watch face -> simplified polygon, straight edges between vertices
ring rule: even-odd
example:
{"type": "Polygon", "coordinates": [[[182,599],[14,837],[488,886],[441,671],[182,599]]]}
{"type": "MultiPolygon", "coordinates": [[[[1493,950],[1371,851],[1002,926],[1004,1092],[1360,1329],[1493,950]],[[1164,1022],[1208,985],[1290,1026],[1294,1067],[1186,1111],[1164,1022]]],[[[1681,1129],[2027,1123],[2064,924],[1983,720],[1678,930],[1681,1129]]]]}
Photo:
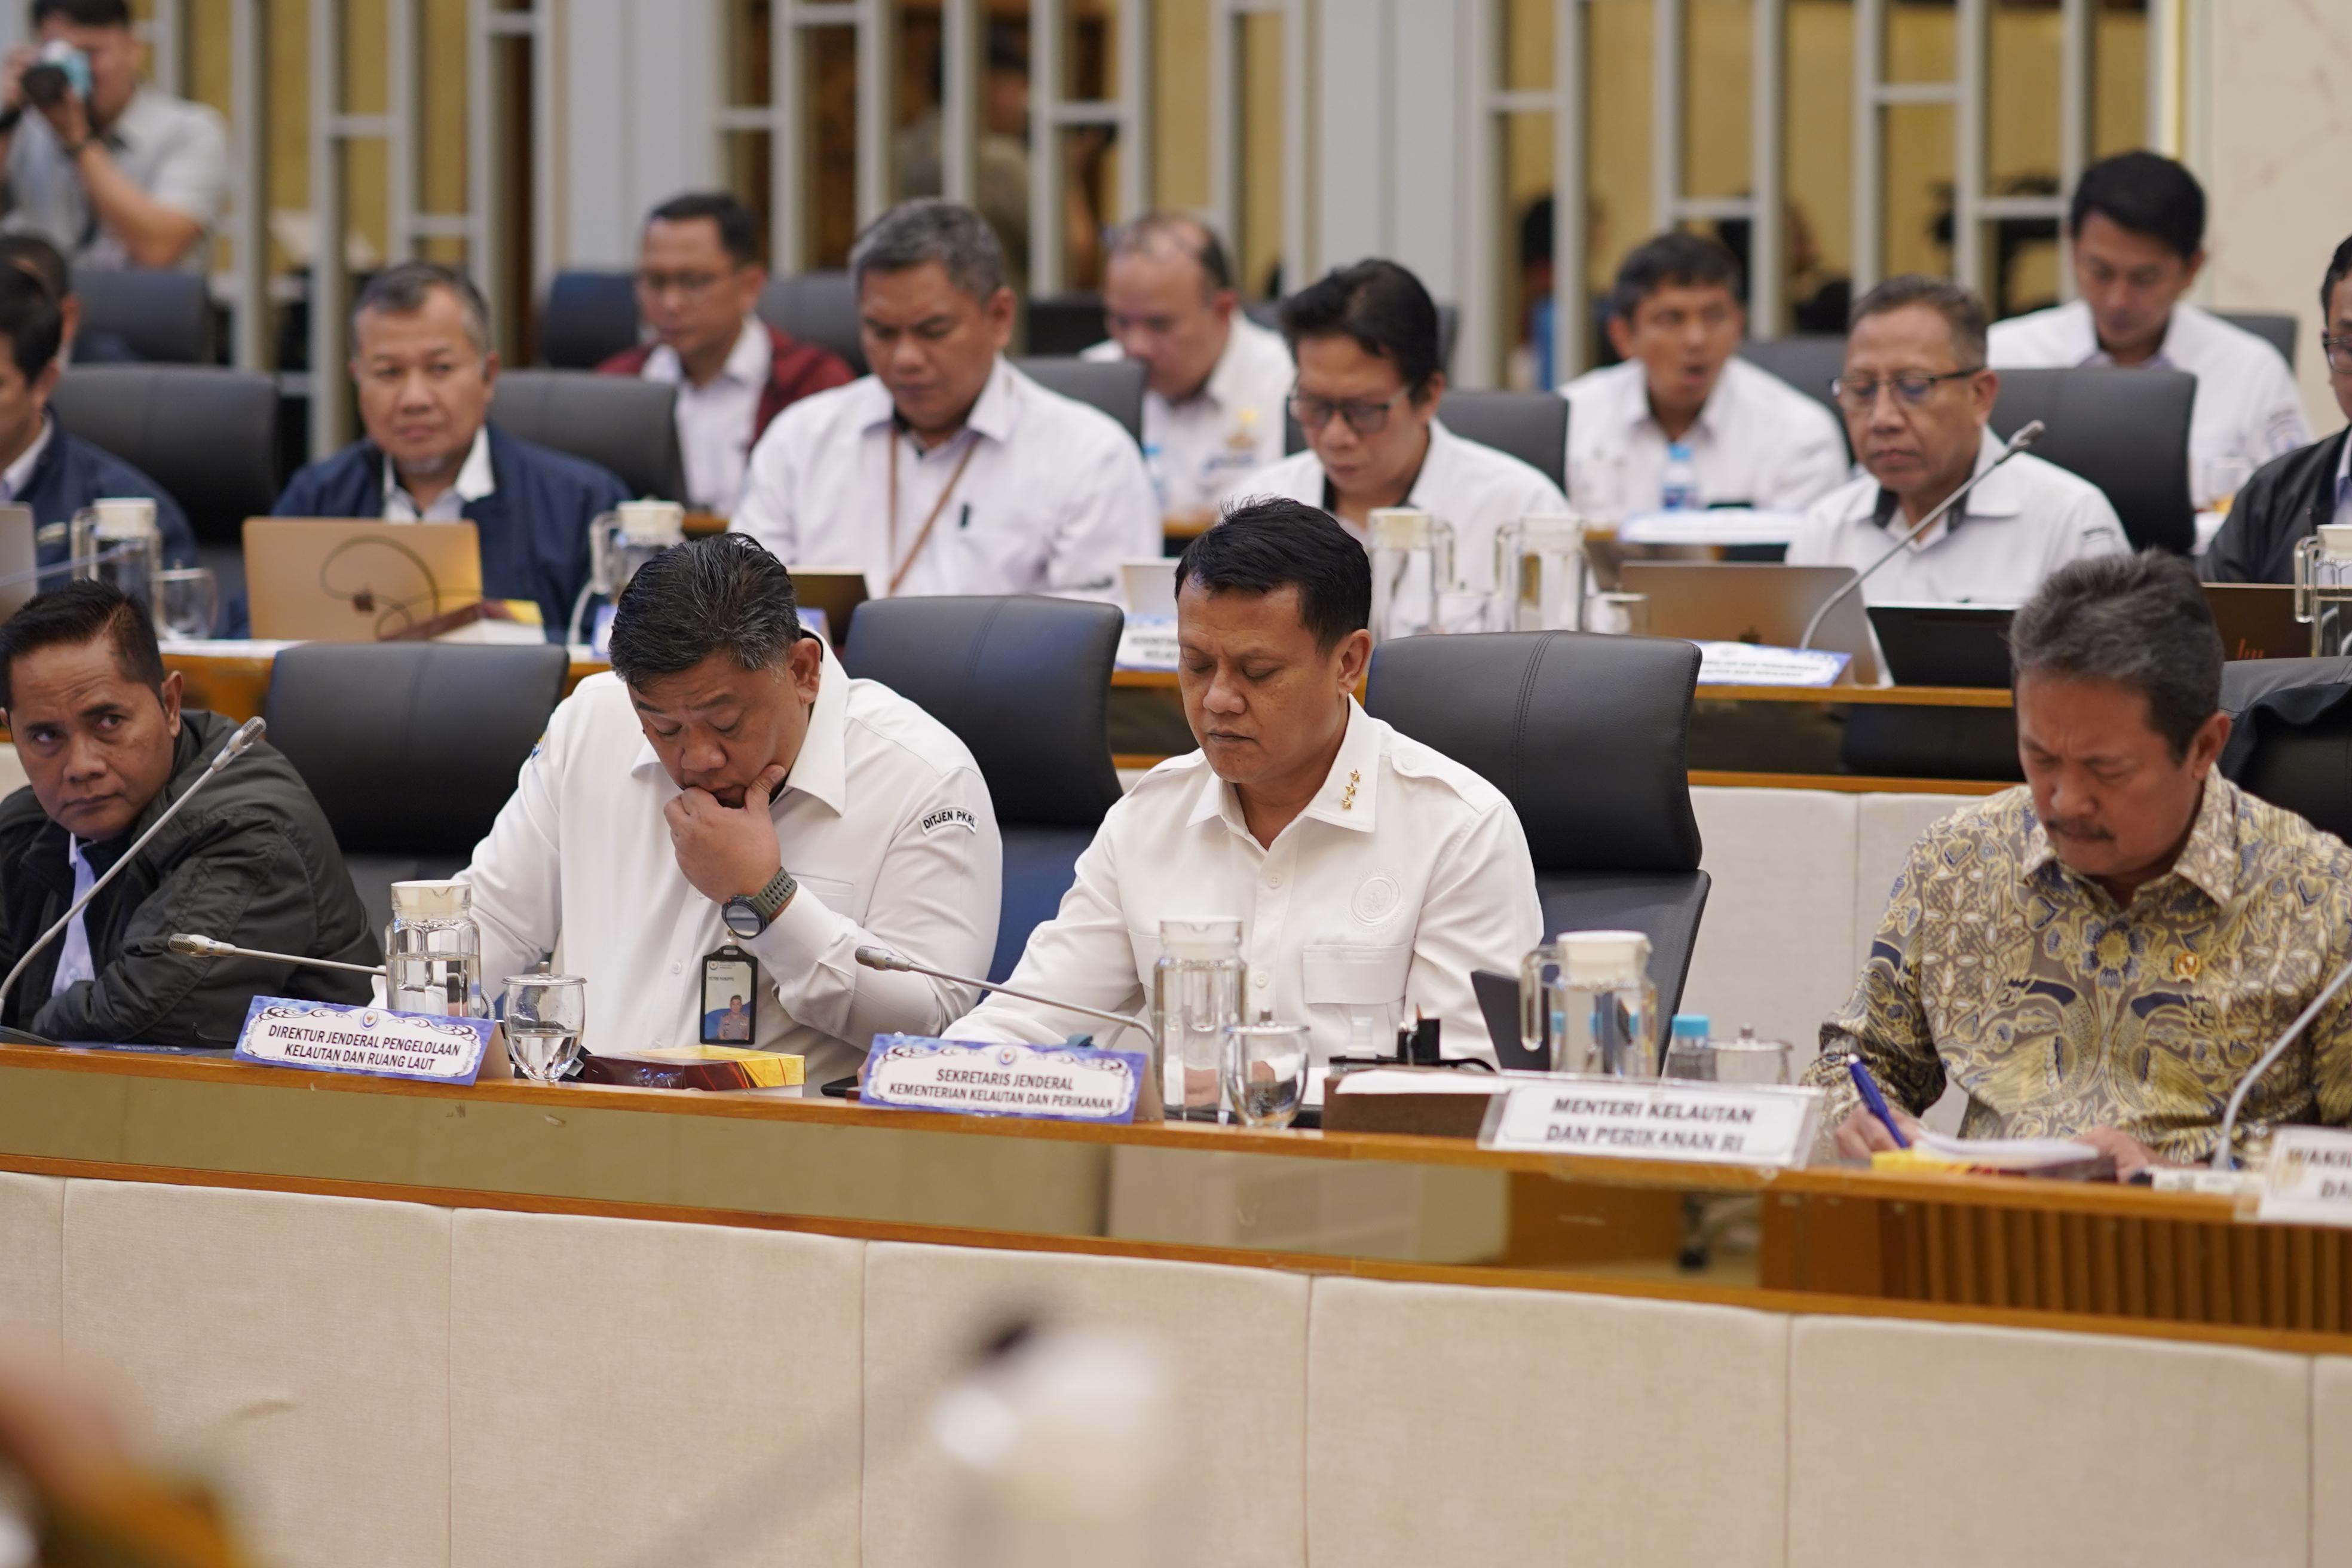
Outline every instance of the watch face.
{"type": "Polygon", "coordinates": [[[763,928],[763,922],[750,900],[738,898],[729,900],[722,908],[722,922],[731,933],[743,937],[756,937],[763,928]]]}

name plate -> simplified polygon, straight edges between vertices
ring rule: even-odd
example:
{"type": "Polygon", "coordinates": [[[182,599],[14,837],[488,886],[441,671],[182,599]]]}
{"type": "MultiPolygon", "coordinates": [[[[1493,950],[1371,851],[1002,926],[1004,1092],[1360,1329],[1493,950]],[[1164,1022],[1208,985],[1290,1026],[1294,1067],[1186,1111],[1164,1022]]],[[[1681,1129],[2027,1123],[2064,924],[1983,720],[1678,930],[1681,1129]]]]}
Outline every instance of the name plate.
{"type": "Polygon", "coordinates": [[[1674,1080],[1640,1081],[1596,1076],[1553,1075],[1513,1079],[1512,1087],[1492,1103],[1479,1138],[1481,1146],[1499,1150],[1780,1167],[1805,1164],[1818,1131],[1823,1097],[1816,1089],[1756,1085],[1734,1087],[1674,1080]]]}
{"type": "Polygon", "coordinates": [[[2263,1222],[2352,1226],[2352,1132],[2311,1126],[2288,1126],[2276,1129],[2262,1175],[2254,1217],[2263,1222]]]}
{"type": "Polygon", "coordinates": [[[876,1037],[859,1096],[863,1105],[898,1110],[1121,1124],[1136,1121],[1138,1091],[1149,1072],[1144,1054],[1066,1046],[988,1045],[893,1035],[876,1037]]]}
{"type": "Polygon", "coordinates": [[[234,1058],[265,1066],[472,1085],[480,1071],[494,1025],[489,1019],[400,1013],[379,1007],[256,996],[234,1052],[234,1058]]]}

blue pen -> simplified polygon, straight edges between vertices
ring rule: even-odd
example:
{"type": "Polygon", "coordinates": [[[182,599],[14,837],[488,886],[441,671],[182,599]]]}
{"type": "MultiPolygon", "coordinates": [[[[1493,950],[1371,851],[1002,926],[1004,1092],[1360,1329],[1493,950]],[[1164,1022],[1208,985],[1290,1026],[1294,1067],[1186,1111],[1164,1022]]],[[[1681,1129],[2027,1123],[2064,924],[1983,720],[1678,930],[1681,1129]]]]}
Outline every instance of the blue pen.
{"type": "Polygon", "coordinates": [[[1849,1054],[1847,1060],[1849,1074],[1865,1107],[1885,1127],[1899,1149],[1908,1149],[1910,1144],[1895,1121],[1880,1089],[1859,1054],[1849,1054]]]}

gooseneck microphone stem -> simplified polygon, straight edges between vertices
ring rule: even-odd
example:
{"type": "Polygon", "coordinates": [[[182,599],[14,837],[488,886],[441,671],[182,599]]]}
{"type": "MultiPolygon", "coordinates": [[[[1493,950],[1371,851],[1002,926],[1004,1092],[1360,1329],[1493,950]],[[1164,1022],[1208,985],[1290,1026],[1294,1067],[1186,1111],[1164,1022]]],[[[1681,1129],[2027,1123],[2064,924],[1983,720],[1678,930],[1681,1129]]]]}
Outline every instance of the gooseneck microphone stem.
{"type": "MultiPolygon", "coordinates": [[[[217,774],[260,739],[266,730],[265,721],[257,716],[247,721],[227,739],[204,772],[188,787],[69,908],[27,948],[0,983],[0,1017],[5,1017],[7,1000],[32,959],[55,940],[69,924],[217,774]]],[[[0,1036],[15,1036],[14,1043],[52,1044],[29,1031],[0,1030],[0,1036]]]]}
{"type": "Polygon", "coordinates": [[[2320,994],[2304,1009],[2240,1080],[2226,1105],[2218,1141],[2210,1163],[2213,1170],[2226,1172],[2234,1168],[2233,1136],[2239,1116],[2253,1085],[2269,1070],[2330,1001],[2336,997],[2352,977],[2352,963],[2341,967],[2320,994]]]}
{"type": "Polygon", "coordinates": [[[172,952],[198,957],[244,957],[281,963],[299,968],[332,969],[382,977],[388,973],[383,965],[370,965],[247,948],[195,933],[178,933],[168,938],[167,946],[172,952]]]}
{"type": "Polygon", "coordinates": [[[1899,538],[1888,550],[1826,599],[1809,620],[1798,647],[1809,650],[1819,629],[1834,605],[1861,588],[1863,584],[1928,531],[1993,472],[2031,446],[2046,430],[2043,421],[2032,420],[2013,435],[1991,462],[1974,474],[1899,538]]]}
{"type": "Polygon", "coordinates": [[[1066,1001],[1048,997],[974,977],[964,976],[925,966],[883,948],[868,945],[856,949],[856,962],[866,967],[881,971],[914,973],[962,984],[1137,1029],[1157,1045],[1157,1036],[1151,1024],[1141,1016],[1131,1016],[1066,1001]]]}

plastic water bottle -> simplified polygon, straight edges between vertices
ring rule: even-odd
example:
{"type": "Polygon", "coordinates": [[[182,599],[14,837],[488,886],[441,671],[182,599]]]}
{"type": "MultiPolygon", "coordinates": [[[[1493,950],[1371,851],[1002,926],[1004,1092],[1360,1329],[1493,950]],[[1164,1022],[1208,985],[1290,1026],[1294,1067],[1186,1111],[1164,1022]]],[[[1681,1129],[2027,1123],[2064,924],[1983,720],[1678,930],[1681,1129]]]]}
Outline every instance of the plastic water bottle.
{"type": "Polygon", "coordinates": [[[1667,465],[1664,471],[1661,502],[1662,510],[1670,512],[1701,510],[1704,504],[1690,449],[1682,442],[1673,442],[1667,447],[1667,465]]]}

